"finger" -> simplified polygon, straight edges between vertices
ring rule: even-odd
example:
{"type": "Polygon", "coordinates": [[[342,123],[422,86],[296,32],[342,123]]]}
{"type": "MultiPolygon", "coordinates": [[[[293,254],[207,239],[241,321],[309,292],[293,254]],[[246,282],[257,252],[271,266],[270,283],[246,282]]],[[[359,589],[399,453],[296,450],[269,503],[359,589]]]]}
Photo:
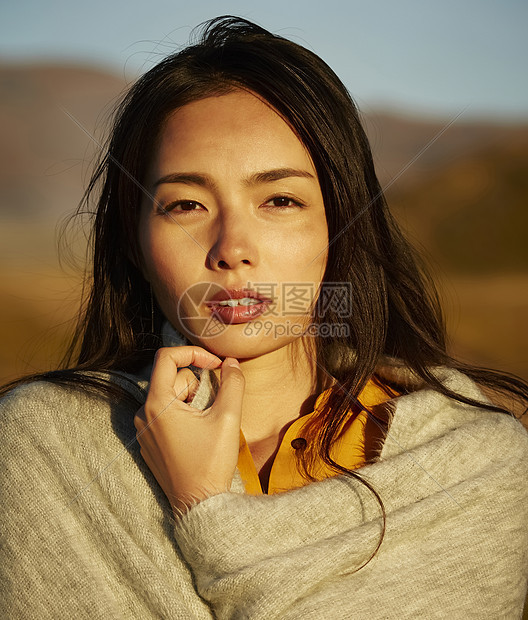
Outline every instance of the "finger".
{"type": "Polygon", "coordinates": [[[212,407],[212,411],[220,413],[224,417],[234,417],[240,427],[242,407],[245,385],[245,379],[237,360],[233,358],[226,358],[222,364],[221,371],[221,382],[219,390],[214,403],[212,407]]]}
{"type": "Polygon", "coordinates": [[[184,402],[190,400],[198,388],[199,380],[189,368],[183,368],[177,373],[173,388],[175,396],[179,401],[184,402]]]}
{"type": "Polygon", "coordinates": [[[199,384],[199,380],[189,368],[183,368],[177,372],[173,386],[166,386],[165,392],[153,391],[149,391],[148,396],[143,409],[146,427],[151,424],[170,407],[173,412],[180,409],[187,411],[191,407],[188,403],[197,390],[199,384]]]}
{"type": "Polygon", "coordinates": [[[187,346],[182,347],[170,347],[159,349],[156,354],[149,389],[149,394],[166,395],[170,394],[174,395],[173,389],[179,369],[192,365],[202,368],[216,368],[221,364],[221,360],[201,347],[187,346]]]}

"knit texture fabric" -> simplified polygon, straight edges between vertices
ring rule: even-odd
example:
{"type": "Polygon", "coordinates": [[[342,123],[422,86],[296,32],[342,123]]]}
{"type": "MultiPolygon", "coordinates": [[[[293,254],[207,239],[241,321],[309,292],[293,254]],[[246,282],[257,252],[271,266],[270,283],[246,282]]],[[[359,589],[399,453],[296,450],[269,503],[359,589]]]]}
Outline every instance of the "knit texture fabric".
{"type": "MultiPolygon", "coordinates": [[[[176,522],[164,495],[141,458],[133,424],[135,408],[124,401],[113,402],[83,391],[42,382],[19,387],[1,401],[1,491],[2,496],[0,581],[2,618],[249,619],[297,619],[520,618],[527,586],[528,566],[528,434],[515,419],[457,403],[424,387],[397,399],[393,419],[379,461],[356,471],[378,491],[386,512],[386,529],[381,546],[372,559],[382,533],[381,509],[372,492],[357,480],[341,476],[278,495],[254,497],[244,494],[239,476],[235,476],[231,491],[205,499],[176,522]]],[[[467,378],[453,371],[439,370],[441,381],[459,393],[482,399],[481,393],[467,378]]],[[[211,385],[204,376],[196,398],[203,403],[211,398],[211,385]]]]}

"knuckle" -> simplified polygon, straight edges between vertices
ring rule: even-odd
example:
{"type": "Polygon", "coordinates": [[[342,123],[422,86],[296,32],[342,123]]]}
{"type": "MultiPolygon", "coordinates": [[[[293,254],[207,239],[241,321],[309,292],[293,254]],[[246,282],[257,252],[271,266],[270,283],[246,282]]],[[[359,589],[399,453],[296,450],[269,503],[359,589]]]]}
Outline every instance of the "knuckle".
{"type": "Polygon", "coordinates": [[[152,422],[156,416],[156,412],[160,410],[161,406],[157,399],[147,399],[144,406],[143,410],[143,414],[144,424],[145,426],[148,422],[152,422]]]}
{"type": "Polygon", "coordinates": [[[188,381],[197,380],[193,372],[188,368],[183,368],[180,370],[178,370],[178,375],[182,376],[184,378],[190,380],[188,381]]]}
{"type": "Polygon", "coordinates": [[[166,359],[170,354],[170,348],[166,347],[161,347],[156,351],[155,356],[155,361],[158,361],[162,359],[166,359]]]}

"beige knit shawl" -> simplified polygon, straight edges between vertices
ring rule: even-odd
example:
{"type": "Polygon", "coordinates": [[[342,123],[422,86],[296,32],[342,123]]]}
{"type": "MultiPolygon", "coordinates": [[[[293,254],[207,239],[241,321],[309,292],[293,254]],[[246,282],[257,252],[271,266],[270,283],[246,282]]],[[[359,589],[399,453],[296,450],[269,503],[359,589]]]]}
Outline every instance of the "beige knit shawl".
{"type": "MultiPolygon", "coordinates": [[[[462,405],[424,387],[395,401],[395,413],[379,461],[357,471],[377,489],[386,510],[386,531],[379,552],[362,568],[381,540],[381,509],[370,491],[357,481],[342,476],[279,495],[255,497],[244,495],[237,475],[231,492],[206,499],[175,524],[166,499],[139,455],[133,424],[134,407],[42,382],[16,389],[1,402],[1,507],[0,618],[250,619],[305,619],[520,618],[526,592],[528,572],[528,434],[514,418],[462,405]]],[[[440,369],[439,378],[456,392],[480,399],[478,389],[463,375],[440,369]]],[[[198,397],[206,402],[210,395],[205,377],[198,397]]]]}

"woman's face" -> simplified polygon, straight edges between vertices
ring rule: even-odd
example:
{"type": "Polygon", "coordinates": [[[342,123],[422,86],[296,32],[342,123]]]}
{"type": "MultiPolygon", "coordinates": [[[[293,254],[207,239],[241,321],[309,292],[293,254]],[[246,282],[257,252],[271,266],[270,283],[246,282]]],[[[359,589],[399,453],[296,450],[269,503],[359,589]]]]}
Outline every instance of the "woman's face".
{"type": "Polygon", "coordinates": [[[143,260],[143,273],[151,285],[159,305],[169,321],[193,342],[220,356],[232,356],[242,359],[253,358],[279,349],[297,340],[310,322],[310,311],[325,269],[327,253],[328,233],[323,200],[317,175],[308,152],[284,120],[257,96],[240,89],[226,94],[202,99],[176,110],[167,120],[145,181],[150,196],[143,199],[139,228],[139,239],[143,260]]]}

